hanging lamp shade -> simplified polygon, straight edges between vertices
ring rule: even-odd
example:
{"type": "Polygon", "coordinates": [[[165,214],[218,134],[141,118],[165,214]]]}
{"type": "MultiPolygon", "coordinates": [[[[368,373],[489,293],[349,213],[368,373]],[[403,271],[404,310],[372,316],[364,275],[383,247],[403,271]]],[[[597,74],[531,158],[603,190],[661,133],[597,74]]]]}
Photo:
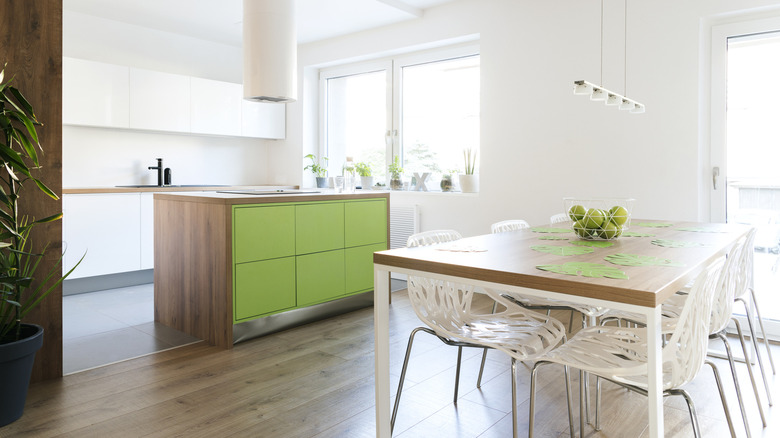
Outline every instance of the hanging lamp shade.
{"type": "Polygon", "coordinates": [[[295,18],[295,0],[243,0],[243,95],[246,100],[277,103],[294,102],[297,98],[297,48],[295,18]]]}

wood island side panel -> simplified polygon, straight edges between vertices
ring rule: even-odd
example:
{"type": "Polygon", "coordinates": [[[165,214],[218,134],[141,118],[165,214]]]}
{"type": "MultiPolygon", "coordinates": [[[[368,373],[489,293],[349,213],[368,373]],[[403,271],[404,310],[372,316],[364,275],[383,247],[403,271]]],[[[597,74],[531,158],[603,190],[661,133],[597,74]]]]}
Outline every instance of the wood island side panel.
{"type": "Polygon", "coordinates": [[[154,285],[154,308],[155,321],[224,348],[232,348],[232,278],[231,274],[232,228],[230,206],[217,203],[185,202],[155,198],[154,203],[154,285]]]}

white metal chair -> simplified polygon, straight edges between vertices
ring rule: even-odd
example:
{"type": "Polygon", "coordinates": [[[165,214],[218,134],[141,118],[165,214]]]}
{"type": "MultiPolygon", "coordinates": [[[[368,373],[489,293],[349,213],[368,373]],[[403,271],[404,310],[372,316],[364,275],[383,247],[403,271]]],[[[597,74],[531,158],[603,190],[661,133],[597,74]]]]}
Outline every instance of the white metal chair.
{"type": "MultiPolygon", "coordinates": [[[[517,438],[516,391],[516,361],[532,360],[545,354],[565,339],[565,329],[562,323],[549,316],[526,310],[512,303],[493,291],[486,291],[491,298],[500,303],[502,310],[492,313],[476,314],[471,305],[475,290],[473,286],[461,285],[430,278],[409,276],[408,281],[409,297],[416,315],[431,329],[424,331],[431,332],[450,345],[483,347],[493,348],[507,353],[512,358],[512,372],[513,434],[517,438]]],[[[404,362],[391,424],[392,429],[404,378],[408,363],[412,338],[410,342],[404,362]]],[[[566,370],[566,381],[568,382],[568,370],[566,370]]],[[[569,416],[573,415],[569,406],[569,416]]]]}
{"type": "Polygon", "coordinates": [[[515,231],[521,229],[530,228],[530,224],[524,220],[506,220],[504,221],[498,222],[491,225],[491,233],[495,233],[511,231],[515,231]]]}
{"type": "Polygon", "coordinates": [[[552,215],[550,218],[550,222],[551,224],[555,224],[569,221],[571,220],[568,215],[568,214],[564,213],[560,213],[558,214],[552,215]]]}
{"type": "MultiPolygon", "coordinates": [[[[723,342],[737,393],[737,397],[742,417],[745,424],[747,436],[751,436],[741,391],[737,375],[734,357],[726,337],[726,328],[732,320],[736,326],[743,352],[746,357],[748,350],[745,344],[741,326],[738,320],[732,316],[732,312],[736,294],[744,289],[747,278],[745,271],[747,259],[752,253],[755,230],[751,230],[746,237],[738,241],[729,252],[721,279],[716,286],[714,301],[711,311],[709,339],[718,338],[723,342]]],[[[673,295],[662,306],[663,333],[671,333],[679,323],[679,317],[688,298],[688,293],[673,295]]],[[[625,320],[636,324],[645,325],[647,321],[640,315],[616,311],[609,311],[602,318],[602,324],[614,319],[625,320]]],[[[748,364],[748,372],[764,426],[766,426],[765,416],[758,393],[756,381],[751,368],[748,364]]],[[[598,411],[597,413],[596,426],[598,430],[598,411]]],[[[727,418],[731,427],[730,418],[727,418]]]]}
{"type": "MultiPolygon", "coordinates": [[[[556,363],[580,369],[580,430],[583,437],[585,418],[583,411],[585,394],[583,372],[591,373],[642,394],[647,394],[647,341],[645,328],[628,328],[616,326],[593,326],[580,331],[570,340],[541,358],[532,370],[529,431],[533,432],[536,376],[539,368],[544,363],[556,363]]],[[[694,405],[688,394],[679,387],[689,382],[697,375],[705,362],[713,297],[720,279],[724,262],[720,259],[706,268],[696,279],[679,317],[677,325],[663,348],[662,361],[664,395],[682,395],[686,401],[696,437],[700,436],[694,405]]],[[[721,383],[715,367],[710,361],[721,395],[721,399],[727,412],[721,383]]]]}

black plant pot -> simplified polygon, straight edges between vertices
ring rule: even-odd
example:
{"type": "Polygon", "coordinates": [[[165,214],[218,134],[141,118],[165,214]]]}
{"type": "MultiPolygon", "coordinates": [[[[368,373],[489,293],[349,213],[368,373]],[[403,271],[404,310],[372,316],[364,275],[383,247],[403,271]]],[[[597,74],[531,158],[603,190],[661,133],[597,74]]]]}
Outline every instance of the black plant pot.
{"type": "Polygon", "coordinates": [[[22,416],[30,380],[35,354],[42,347],[44,328],[33,324],[22,324],[21,339],[10,343],[0,344],[0,395],[0,428],[15,421],[22,416]]]}

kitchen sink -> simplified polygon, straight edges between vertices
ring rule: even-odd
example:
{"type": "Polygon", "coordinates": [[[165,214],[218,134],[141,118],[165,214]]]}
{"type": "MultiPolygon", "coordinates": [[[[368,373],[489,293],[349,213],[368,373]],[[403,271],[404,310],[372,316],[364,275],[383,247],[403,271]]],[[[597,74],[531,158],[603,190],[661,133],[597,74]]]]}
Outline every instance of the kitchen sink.
{"type": "Polygon", "coordinates": [[[198,184],[193,184],[191,185],[168,185],[164,186],[152,185],[118,185],[115,187],[124,188],[176,188],[199,187],[230,187],[226,185],[220,185],[198,184]]]}
{"type": "Polygon", "coordinates": [[[239,194],[244,195],[281,195],[302,194],[306,194],[321,193],[318,191],[305,191],[293,189],[279,189],[277,190],[234,190],[216,191],[219,193],[239,194]]]}

